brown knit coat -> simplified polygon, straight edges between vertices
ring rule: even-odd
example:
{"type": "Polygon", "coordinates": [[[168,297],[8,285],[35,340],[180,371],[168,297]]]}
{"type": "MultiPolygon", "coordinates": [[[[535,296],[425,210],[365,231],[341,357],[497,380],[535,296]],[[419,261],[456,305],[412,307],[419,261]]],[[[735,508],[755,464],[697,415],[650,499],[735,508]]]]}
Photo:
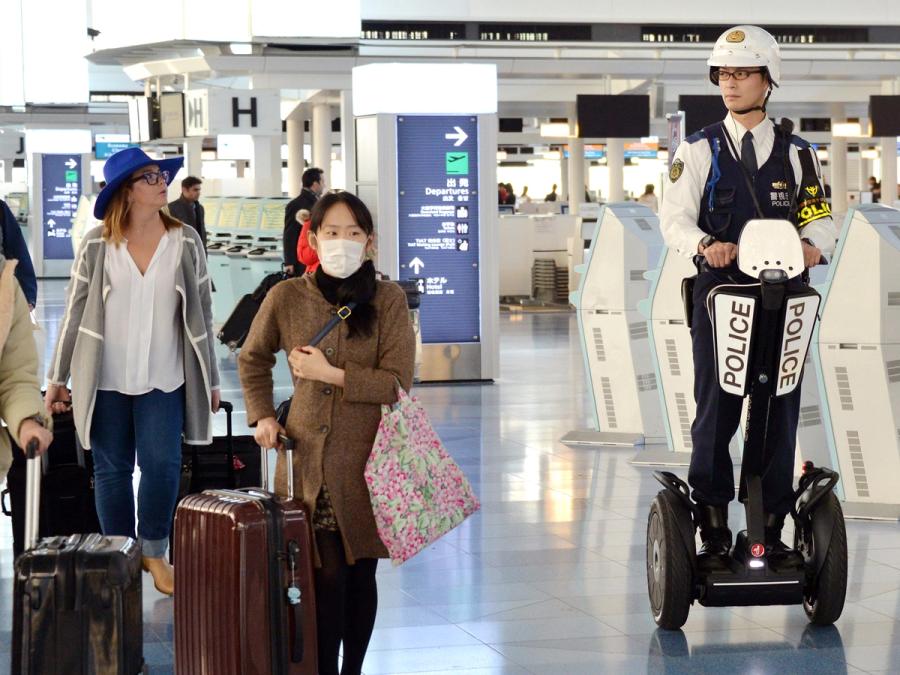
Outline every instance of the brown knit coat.
{"type": "MultiPolygon", "coordinates": [[[[348,563],[353,564],[357,558],[389,557],[377,533],[364,471],[381,419],[381,405],[396,402],[396,381],[408,391],[412,383],[416,343],[409,319],[405,293],[396,283],[379,281],[373,304],[378,318],[371,336],[348,338],[348,327],[342,322],[318,346],[331,364],[346,371],[344,389],[320,382],[300,379],[295,384],[293,401],[286,425],[286,434],[297,442],[293,461],[295,495],[303,500],[311,515],[324,479],[327,485],[342,536],[348,563]]],[[[248,425],[254,426],[261,419],[275,415],[272,372],[278,352],[305,346],[335,313],[336,308],[323,297],[312,275],[279,283],[267,294],[238,358],[239,374],[246,404],[248,425]]],[[[276,467],[275,492],[286,494],[285,461],[280,453],[276,467]]]]}

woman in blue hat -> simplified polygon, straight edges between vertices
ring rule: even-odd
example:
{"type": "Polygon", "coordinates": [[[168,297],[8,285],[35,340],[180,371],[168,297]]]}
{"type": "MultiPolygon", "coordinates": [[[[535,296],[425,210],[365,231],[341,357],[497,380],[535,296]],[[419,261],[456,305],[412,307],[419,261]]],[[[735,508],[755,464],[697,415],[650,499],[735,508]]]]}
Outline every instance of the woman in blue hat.
{"type": "Polygon", "coordinates": [[[45,403],[49,411],[55,402],[69,397],[66,385],[71,377],[73,410],[80,443],[93,451],[97,508],[104,534],[135,536],[133,477],[135,458],[142,472],[137,499],[137,535],[142,547],[144,568],[152,574],[157,591],[171,595],[174,591],[174,570],[164,559],[179,485],[182,435],[188,444],[211,443],[211,413],[219,408],[219,381],[212,339],[211,289],[200,235],[163,211],[167,203],[167,187],[183,163],[183,158],[154,160],[138,148],[128,148],[110,157],[103,169],[107,184],[98,196],[93,213],[102,224],[84,235],[72,269],[65,310],[48,379],[45,403]]]}

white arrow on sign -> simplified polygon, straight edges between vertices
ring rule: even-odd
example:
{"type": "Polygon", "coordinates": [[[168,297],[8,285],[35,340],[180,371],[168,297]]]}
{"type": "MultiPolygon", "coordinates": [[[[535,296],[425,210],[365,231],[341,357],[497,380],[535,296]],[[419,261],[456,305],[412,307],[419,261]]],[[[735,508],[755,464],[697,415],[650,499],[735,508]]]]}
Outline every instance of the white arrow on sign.
{"type": "Polygon", "coordinates": [[[449,133],[445,134],[445,139],[452,140],[456,140],[453,147],[458,147],[464,143],[467,140],[468,136],[463,129],[458,126],[454,126],[455,133],[449,133]]]}
{"type": "Polygon", "coordinates": [[[75,169],[77,165],[77,163],[74,159],[70,158],[71,159],[67,160],[66,165],[69,169],[75,169]]]}
{"type": "Polygon", "coordinates": [[[56,222],[52,219],[47,220],[47,224],[51,226],[55,226],[56,222]]]}
{"type": "Polygon", "coordinates": [[[413,270],[415,274],[419,274],[421,270],[426,264],[417,257],[409,262],[409,267],[413,270]]]}

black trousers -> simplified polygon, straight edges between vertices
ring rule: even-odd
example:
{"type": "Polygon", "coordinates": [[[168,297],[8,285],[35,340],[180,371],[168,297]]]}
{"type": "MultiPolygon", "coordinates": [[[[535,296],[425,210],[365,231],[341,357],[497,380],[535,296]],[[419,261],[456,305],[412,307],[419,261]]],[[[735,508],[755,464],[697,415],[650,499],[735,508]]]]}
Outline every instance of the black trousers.
{"type": "MultiPolygon", "coordinates": [[[[712,324],[706,306],[707,295],[713,287],[724,282],[711,274],[703,273],[697,279],[694,290],[693,302],[694,306],[691,332],[694,364],[694,394],[697,410],[691,431],[693,446],[688,479],[694,501],[711,506],[726,506],[735,496],[732,461],[729,452],[729,444],[739,426],[743,399],[720,389],[717,378],[712,324]]],[[[800,403],[799,385],[791,394],[773,399],[770,413],[770,433],[768,439],[771,460],[763,476],[764,508],[766,512],[781,515],[789,513],[793,499],[793,474],[800,403]]]]}

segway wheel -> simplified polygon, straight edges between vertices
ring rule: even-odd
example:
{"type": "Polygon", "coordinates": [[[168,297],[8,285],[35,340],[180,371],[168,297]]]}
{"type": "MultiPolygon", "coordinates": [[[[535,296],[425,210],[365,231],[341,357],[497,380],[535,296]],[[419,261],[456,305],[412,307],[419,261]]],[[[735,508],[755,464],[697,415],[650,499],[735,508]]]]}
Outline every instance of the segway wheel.
{"type": "MultiPolygon", "coordinates": [[[[833,529],[823,565],[817,576],[808,581],[804,594],[804,609],[810,621],[817,625],[831,625],[840,617],[845,603],[848,562],[846,528],[840,503],[835,493],[830,493],[827,498],[827,502],[818,507],[811,516],[814,522],[817,517],[833,519],[833,529]]],[[[815,523],[808,537],[807,546],[811,544],[807,560],[817,558],[815,523]]]]}
{"type": "Polygon", "coordinates": [[[693,567],[689,552],[686,548],[679,526],[686,532],[693,532],[693,525],[689,512],[676,496],[672,495],[668,490],[662,490],[653,501],[648,518],[647,543],[647,573],[649,597],[654,620],[662,629],[675,630],[681,628],[687,620],[692,601],[693,567]]]}

